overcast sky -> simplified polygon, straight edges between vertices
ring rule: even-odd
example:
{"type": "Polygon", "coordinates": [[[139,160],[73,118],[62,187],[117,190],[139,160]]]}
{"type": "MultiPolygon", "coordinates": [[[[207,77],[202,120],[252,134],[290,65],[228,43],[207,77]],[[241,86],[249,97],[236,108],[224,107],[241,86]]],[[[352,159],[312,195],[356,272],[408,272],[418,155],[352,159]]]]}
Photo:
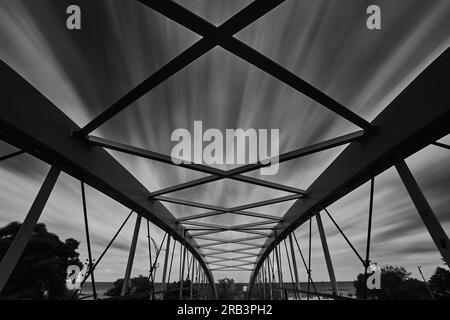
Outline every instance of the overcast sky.
{"type": "MultiPolygon", "coordinates": [[[[319,0],[288,1],[235,36],[325,92],[370,122],[428,65],[450,45],[450,4],[449,0],[343,1],[319,0]],[[382,11],[382,31],[369,31],[366,27],[366,9],[369,4],[379,4],[382,11]]],[[[81,127],[147,77],[199,39],[197,35],[135,1],[91,0],[87,1],[15,0],[0,0],[0,58],[16,70],[81,127]],[[82,11],[82,31],[69,31],[66,27],[66,7],[71,4],[79,4],[82,11]]],[[[171,132],[178,128],[192,129],[194,120],[202,120],[204,128],[280,129],[280,153],[355,131],[356,127],[303,95],[221,48],[215,48],[159,86],[93,133],[100,136],[169,155],[174,144],[170,141],[171,132]]],[[[376,178],[371,260],[384,264],[403,265],[417,277],[417,266],[421,264],[427,277],[442,261],[395,170],[390,169],[376,178]]],[[[0,163],[0,225],[23,220],[49,167],[27,154],[0,163]]],[[[431,145],[406,160],[448,235],[450,228],[450,170],[449,151],[431,145]]],[[[80,252],[83,260],[87,258],[79,182],[62,173],[40,220],[62,239],[72,237],[81,241],[80,252]]],[[[220,181],[175,194],[179,198],[228,207],[285,195],[281,192],[232,181],[220,181]]],[[[88,186],[87,196],[93,255],[97,258],[130,210],[88,186]]],[[[331,206],[329,210],[362,255],[364,254],[369,200],[367,183],[331,206]]],[[[113,152],[111,153],[151,191],[201,177],[198,173],[113,152]]],[[[279,174],[260,178],[306,189],[343,149],[342,147],[280,165],[279,174]]],[[[338,280],[353,280],[363,269],[356,257],[326,216],[323,220],[338,280]]],[[[112,281],[123,276],[135,218],[134,215],[97,269],[96,281],[112,281]]],[[[178,2],[218,26],[251,1],[179,0],[178,2]]],[[[328,281],[315,219],[313,225],[312,269],[314,281],[328,281]]],[[[149,271],[145,222],[141,230],[133,273],[147,275],[149,271]]],[[[260,220],[228,214],[198,221],[229,225],[260,220]]],[[[281,216],[293,202],[259,208],[254,211],[281,216]]],[[[250,272],[214,272],[215,278],[231,277],[240,282],[248,282],[250,272]]],[[[203,211],[176,205],[166,205],[178,218],[203,211]]],[[[307,225],[302,225],[296,232],[305,256],[307,252],[307,225]]],[[[159,243],[164,233],[152,225],[152,236],[159,243]]],[[[216,236],[222,238],[236,238],[244,235],[228,231],[216,236]]],[[[13,151],[12,147],[0,141],[0,155],[13,151]]],[[[171,279],[178,274],[178,245],[171,279]]],[[[287,263],[283,263],[285,279],[290,279],[287,263]]],[[[308,280],[302,267],[300,273],[302,281],[308,280]]],[[[450,143],[447,136],[442,141],[450,143]]]]}

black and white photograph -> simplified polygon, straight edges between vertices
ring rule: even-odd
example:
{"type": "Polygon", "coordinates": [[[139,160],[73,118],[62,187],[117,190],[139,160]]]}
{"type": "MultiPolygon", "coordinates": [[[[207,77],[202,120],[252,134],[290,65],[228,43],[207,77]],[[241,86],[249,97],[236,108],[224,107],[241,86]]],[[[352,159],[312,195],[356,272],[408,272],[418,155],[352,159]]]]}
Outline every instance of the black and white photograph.
{"type": "Polygon", "coordinates": [[[167,301],[167,319],[239,317],[243,319],[276,318],[282,314],[276,303],[284,303],[294,310],[313,304],[317,307],[336,301],[388,301],[427,300],[433,306],[450,297],[450,0],[0,0],[0,300],[84,300],[77,305],[139,300],[149,306],[167,301]]]}

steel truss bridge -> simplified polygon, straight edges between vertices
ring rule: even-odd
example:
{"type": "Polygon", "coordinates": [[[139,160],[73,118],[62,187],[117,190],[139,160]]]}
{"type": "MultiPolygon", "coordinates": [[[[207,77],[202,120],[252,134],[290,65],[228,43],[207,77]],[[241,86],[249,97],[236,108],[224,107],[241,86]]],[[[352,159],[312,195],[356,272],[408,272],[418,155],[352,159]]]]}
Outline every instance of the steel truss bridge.
{"type": "MultiPolygon", "coordinates": [[[[143,4],[202,36],[202,38],[153,74],[83,127],[79,127],[31,85],[2,61],[1,65],[2,103],[0,110],[0,139],[22,150],[12,154],[0,156],[1,161],[26,153],[52,165],[18,233],[0,265],[0,292],[12,273],[50,195],[60,172],[65,172],[81,182],[85,226],[89,258],[89,268],[83,282],[90,278],[93,285],[93,297],[97,299],[94,276],[95,269],[133,212],[137,215],[122,292],[126,294],[132,267],[140,223],[143,218],[167,232],[160,246],[166,246],[162,275],[163,291],[167,288],[167,269],[172,267],[171,255],[177,242],[184,248],[180,263],[180,298],[186,275],[193,280],[190,289],[190,299],[216,299],[217,293],[212,272],[216,271],[251,270],[248,297],[261,299],[286,298],[290,289],[298,300],[301,294],[338,299],[336,280],[321,219],[326,213],[360,261],[366,273],[370,262],[370,247],[374,184],[376,176],[389,168],[395,166],[423,222],[445,262],[450,266],[449,241],[404,159],[431,144],[450,149],[448,145],[435,142],[450,133],[450,102],[448,96],[450,61],[450,49],[446,50],[429,66],[370,123],[335,100],[236,38],[235,34],[281,4],[283,0],[255,1],[217,27],[172,1],[138,0],[143,4]],[[260,163],[245,165],[228,171],[197,164],[180,164],[184,168],[208,174],[206,177],[152,192],[147,189],[105,150],[110,149],[175,166],[169,156],[89,135],[96,129],[154,88],[216,46],[223,48],[288,85],[359,127],[358,131],[282,154],[279,158],[281,163],[344,145],[348,146],[305,191],[299,189],[250,177],[243,174],[262,168],[264,164],[260,163]],[[181,200],[167,196],[167,194],[223,179],[230,179],[290,193],[289,196],[228,208],[181,200]],[[130,213],[100,257],[93,263],[84,188],[85,183],[130,209],[130,213]],[[367,236],[367,247],[364,257],[357,251],[326,208],[369,180],[371,184],[367,236]],[[333,294],[318,293],[312,280],[310,262],[305,260],[294,232],[301,224],[310,223],[316,218],[333,294]],[[221,215],[226,213],[261,218],[265,221],[229,227],[196,222],[197,219],[221,215]],[[251,209],[296,199],[283,217],[254,213],[251,209]],[[207,212],[177,219],[163,204],[171,203],[209,210],[207,212]],[[285,288],[280,265],[283,246],[289,265],[292,287],[285,288]],[[207,236],[229,230],[242,232],[243,238],[230,240],[207,236]],[[308,275],[308,291],[300,290],[298,271],[303,266],[308,275]],[[219,247],[229,243],[239,243],[249,248],[235,250],[224,250],[219,247]],[[230,261],[226,254],[240,252],[243,256],[233,259],[233,267],[220,262],[230,261]],[[257,239],[266,239],[262,246],[250,243],[257,239]],[[209,244],[199,245],[198,239],[211,240],[209,244]],[[302,258],[301,264],[295,253],[296,246],[302,258]],[[261,250],[258,254],[245,252],[256,248],[261,250]],[[213,249],[213,253],[204,254],[203,248],[213,249]],[[256,257],[256,262],[246,260],[256,257]]],[[[311,250],[311,232],[309,233],[309,250],[311,250]]]]}

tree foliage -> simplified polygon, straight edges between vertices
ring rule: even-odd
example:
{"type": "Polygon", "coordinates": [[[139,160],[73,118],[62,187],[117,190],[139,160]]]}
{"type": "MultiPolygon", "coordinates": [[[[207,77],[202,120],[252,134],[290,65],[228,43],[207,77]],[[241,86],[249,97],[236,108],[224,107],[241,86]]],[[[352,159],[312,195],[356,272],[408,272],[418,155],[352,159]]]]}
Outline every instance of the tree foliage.
{"type": "MultiPolygon", "coordinates": [[[[411,274],[403,267],[387,265],[381,268],[381,290],[368,290],[367,288],[366,295],[367,299],[391,300],[391,299],[398,300],[419,300],[430,299],[430,296],[424,283],[416,279],[411,278],[411,274]]],[[[362,300],[365,284],[365,279],[364,274],[358,274],[357,278],[354,283],[357,298],[362,300]]]]}
{"type": "MultiPolygon", "coordinates": [[[[179,300],[180,298],[180,293],[179,295],[180,287],[180,281],[176,281],[178,282],[173,282],[167,285],[166,291],[165,291],[164,295],[164,299],[169,300],[179,300]]],[[[190,294],[191,280],[187,279],[183,281],[182,297],[182,301],[190,298],[190,294]]],[[[196,297],[198,288],[197,284],[193,284],[192,289],[192,294],[194,298],[196,297]]]]}
{"type": "MultiPolygon", "coordinates": [[[[66,286],[66,270],[69,265],[78,265],[81,269],[83,266],[79,259],[79,255],[76,251],[79,245],[78,241],[74,239],[66,239],[63,243],[56,234],[48,232],[44,224],[40,223],[35,226],[31,236],[16,266],[0,296],[1,299],[64,299],[70,297],[71,295],[66,286]]],[[[20,222],[13,222],[0,229],[0,261],[4,257],[21,226],[20,222]]]]}
{"type": "Polygon", "coordinates": [[[450,271],[441,267],[437,267],[433,274],[430,278],[429,283],[433,294],[436,299],[441,300],[450,300],[450,271]]]}

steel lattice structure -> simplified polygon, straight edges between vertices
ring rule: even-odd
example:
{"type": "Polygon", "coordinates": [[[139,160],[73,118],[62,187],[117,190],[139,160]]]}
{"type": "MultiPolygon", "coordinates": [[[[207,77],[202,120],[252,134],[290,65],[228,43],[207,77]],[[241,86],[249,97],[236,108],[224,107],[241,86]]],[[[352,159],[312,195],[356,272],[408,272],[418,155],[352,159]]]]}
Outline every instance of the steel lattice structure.
{"type": "MultiPolygon", "coordinates": [[[[272,297],[272,286],[276,278],[282,296],[287,297],[286,288],[282,288],[282,276],[279,265],[283,241],[290,268],[292,258],[295,280],[291,273],[296,298],[302,291],[298,286],[298,274],[292,234],[298,227],[316,217],[330,277],[333,287],[333,296],[311,292],[308,284],[308,293],[331,298],[338,298],[335,285],[336,281],[320,216],[323,211],[334,221],[327,207],[366,182],[371,180],[371,197],[366,257],[362,257],[355,249],[340,228],[336,225],[367,271],[369,262],[372,203],[375,177],[392,166],[396,167],[434,242],[446,262],[450,263],[449,240],[433,213],[404,161],[405,158],[433,143],[445,148],[450,148],[435,141],[450,133],[450,105],[447,88],[450,65],[450,48],[442,54],[370,123],[335,100],[233,36],[244,28],[281,4],[285,0],[255,1],[217,27],[172,1],[138,0],[143,4],[200,35],[201,39],[149,77],[81,129],[47,99],[3,62],[0,66],[3,89],[3,104],[0,110],[0,138],[23,151],[2,157],[0,161],[26,152],[51,165],[51,169],[19,233],[0,266],[0,291],[5,284],[15,265],[61,171],[81,180],[87,237],[89,233],[84,187],[86,183],[137,213],[136,231],[139,227],[142,216],[168,233],[163,282],[165,281],[171,238],[184,245],[182,282],[187,249],[198,262],[197,279],[208,279],[210,287],[209,297],[217,297],[212,270],[251,270],[249,297],[272,297]],[[180,164],[184,168],[208,174],[206,177],[151,192],[104,150],[109,149],[168,164],[175,165],[169,156],[90,135],[93,131],[157,86],[216,46],[221,47],[262,70],[317,102],[360,128],[358,131],[280,155],[279,163],[285,162],[339,146],[348,145],[345,149],[307,190],[303,190],[250,177],[243,174],[262,168],[264,164],[260,163],[245,165],[228,171],[197,164],[180,164]],[[229,208],[182,200],[166,196],[166,194],[225,179],[230,179],[287,192],[292,195],[229,208]],[[228,227],[198,222],[194,220],[226,213],[261,218],[265,221],[228,227]],[[292,200],[296,200],[283,217],[252,212],[251,209],[292,200]],[[209,210],[208,212],[177,219],[163,204],[165,202],[209,210]],[[247,234],[241,238],[232,240],[216,238],[207,235],[230,230],[247,234]],[[240,243],[248,247],[238,250],[222,250],[219,246],[230,243],[240,243]],[[232,266],[220,263],[229,260],[225,255],[240,252],[243,256],[232,260],[237,263],[232,266]],[[267,239],[262,247],[246,242],[257,239],[267,239]],[[198,239],[214,241],[205,245],[197,244],[198,239]],[[244,252],[249,249],[261,249],[258,254],[244,252]],[[246,257],[257,257],[256,263],[247,261],[246,257]],[[201,252],[203,248],[212,249],[212,253],[201,252]],[[270,281],[270,295],[266,292],[270,281]],[[290,256],[285,239],[289,242],[290,256]],[[211,256],[218,260],[207,261],[211,256]]],[[[134,250],[132,245],[126,278],[130,276],[134,250]]],[[[309,274],[308,282],[312,281],[310,270],[302,256],[303,263],[309,274]]],[[[88,248],[93,272],[97,263],[93,265],[88,237],[88,248]]],[[[194,265],[191,261],[191,270],[194,279],[194,265]]],[[[135,247],[137,230],[132,241],[135,247]]],[[[115,236],[100,258],[114,241],[115,236]]]]}

